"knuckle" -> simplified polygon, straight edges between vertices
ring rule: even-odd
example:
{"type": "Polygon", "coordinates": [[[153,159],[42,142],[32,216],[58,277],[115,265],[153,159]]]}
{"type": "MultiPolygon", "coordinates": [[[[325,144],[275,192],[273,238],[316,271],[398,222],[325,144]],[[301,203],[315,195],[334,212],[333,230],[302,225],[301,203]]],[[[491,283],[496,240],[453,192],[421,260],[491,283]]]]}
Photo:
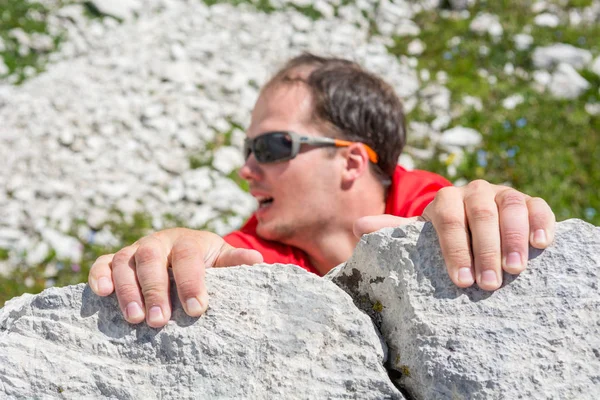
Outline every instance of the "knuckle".
{"type": "Polygon", "coordinates": [[[160,260],[160,255],[158,251],[154,247],[146,245],[141,245],[138,249],[135,254],[135,258],[136,264],[138,268],[142,267],[142,268],[148,265],[153,263],[158,260],[160,260]]]}
{"type": "Polygon", "coordinates": [[[186,239],[178,241],[172,250],[172,262],[184,261],[196,258],[198,255],[198,249],[193,240],[187,240],[186,239]]]}
{"type": "Polygon", "coordinates": [[[483,205],[474,205],[470,207],[469,220],[476,222],[487,222],[494,221],[497,217],[497,211],[489,206],[483,205]]]}
{"type": "Polygon", "coordinates": [[[147,284],[142,287],[142,293],[147,302],[154,303],[161,303],[166,294],[167,288],[157,282],[152,282],[147,284]]]}
{"type": "Polygon", "coordinates": [[[439,190],[438,191],[434,199],[434,201],[442,202],[444,198],[450,197],[451,196],[459,190],[461,190],[459,188],[452,186],[446,186],[448,187],[444,187],[439,190]]]}
{"type": "Polygon", "coordinates": [[[180,294],[184,297],[188,297],[192,296],[198,292],[199,290],[200,285],[198,281],[190,279],[185,279],[187,280],[178,281],[177,284],[177,289],[180,294]]]}
{"type": "Polygon", "coordinates": [[[464,247],[456,246],[452,246],[447,249],[447,258],[450,263],[456,266],[467,266],[471,264],[471,255],[469,249],[464,247]]]}
{"type": "Polygon", "coordinates": [[[112,262],[113,267],[115,266],[128,265],[129,261],[131,258],[131,256],[127,248],[124,248],[115,253],[113,257],[112,262]]]}
{"type": "Polygon", "coordinates": [[[503,208],[507,208],[515,206],[522,207],[526,205],[525,196],[517,191],[512,189],[504,191],[500,194],[499,199],[499,205],[503,208]]]}
{"type": "Polygon", "coordinates": [[[130,300],[135,299],[139,297],[140,289],[136,283],[126,282],[115,282],[115,290],[119,298],[123,300],[130,300]]]}
{"type": "Polygon", "coordinates": [[[482,190],[487,189],[491,186],[490,185],[487,181],[481,179],[477,179],[469,183],[467,186],[470,191],[478,191],[482,190]]]}
{"type": "Polygon", "coordinates": [[[476,260],[477,264],[487,266],[492,266],[500,263],[500,254],[498,250],[492,249],[482,249],[475,252],[474,256],[476,260]]]}
{"type": "Polygon", "coordinates": [[[451,231],[465,231],[466,229],[464,219],[454,214],[450,213],[439,213],[437,219],[437,224],[441,230],[446,232],[451,231]]]}
{"type": "Polygon", "coordinates": [[[511,247],[515,247],[519,245],[521,245],[528,242],[528,238],[527,237],[523,232],[517,231],[511,231],[507,232],[502,235],[502,239],[505,246],[511,247]]]}

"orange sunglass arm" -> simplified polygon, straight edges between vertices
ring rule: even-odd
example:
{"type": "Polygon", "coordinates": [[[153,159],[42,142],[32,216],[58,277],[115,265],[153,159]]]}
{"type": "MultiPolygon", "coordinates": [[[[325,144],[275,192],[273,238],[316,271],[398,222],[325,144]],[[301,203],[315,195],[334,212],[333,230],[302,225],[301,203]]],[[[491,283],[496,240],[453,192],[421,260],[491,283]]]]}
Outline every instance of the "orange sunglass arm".
{"type": "Polygon", "coordinates": [[[376,164],[378,161],[378,157],[375,151],[369,146],[363,143],[357,142],[346,141],[337,139],[334,139],[335,146],[338,147],[347,147],[355,143],[359,143],[363,145],[367,151],[368,155],[370,161],[376,164]]]}

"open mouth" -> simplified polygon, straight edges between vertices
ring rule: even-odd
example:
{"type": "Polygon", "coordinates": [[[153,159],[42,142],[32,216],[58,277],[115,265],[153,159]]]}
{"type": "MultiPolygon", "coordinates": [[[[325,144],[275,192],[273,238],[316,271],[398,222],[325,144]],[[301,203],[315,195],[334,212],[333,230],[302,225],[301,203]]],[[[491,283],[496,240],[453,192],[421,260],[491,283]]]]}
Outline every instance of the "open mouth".
{"type": "Polygon", "coordinates": [[[273,203],[274,199],[271,197],[267,197],[263,198],[257,199],[259,204],[259,208],[262,208],[267,207],[273,203]]]}

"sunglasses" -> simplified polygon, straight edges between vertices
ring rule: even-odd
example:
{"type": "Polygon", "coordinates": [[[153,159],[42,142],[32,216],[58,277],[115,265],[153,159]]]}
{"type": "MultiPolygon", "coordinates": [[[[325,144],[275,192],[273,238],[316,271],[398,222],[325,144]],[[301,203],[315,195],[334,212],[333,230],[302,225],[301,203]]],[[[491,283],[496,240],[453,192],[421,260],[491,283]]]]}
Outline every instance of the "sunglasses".
{"type": "MultiPolygon", "coordinates": [[[[300,150],[301,145],[309,145],[319,147],[346,147],[358,142],[354,142],[322,137],[302,136],[296,133],[287,131],[278,131],[274,132],[268,132],[253,139],[246,138],[244,144],[244,155],[247,160],[252,152],[259,163],[272,163],[290,160],[296,157],[300,150]]],[[[378,156],[372,148],[362,142],[361,144],[365,147],[370,161],[376,164],[378,160],[378,156]]]]}

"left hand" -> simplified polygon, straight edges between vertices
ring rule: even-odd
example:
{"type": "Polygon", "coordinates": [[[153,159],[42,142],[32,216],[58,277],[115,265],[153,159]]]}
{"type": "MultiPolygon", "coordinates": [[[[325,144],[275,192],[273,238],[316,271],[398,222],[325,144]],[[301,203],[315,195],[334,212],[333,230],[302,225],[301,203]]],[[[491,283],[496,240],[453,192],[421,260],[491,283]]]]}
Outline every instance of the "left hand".
{"type": "Polygon", "coordinates": [[[447,187],[440,190],[433,201],[425,208],[422,217],[404,218],[386,215],[363,217],[355,222],[354,233],[359,237],[363,234],[373,232],[382,228],[402,225],[418,219],[432,222],[439,238],[440,245],[450,278],[458,287],[470,287],[475,281],[483,290],[497,290],[502,284],[502,270],[512,274],[518,274],[526,268],[529,244],[537,249],[544,249],[553,242],[555,231],[555,216],[547,203],[539,198],[533,198],[509,187],[491,184],[482,180],[476,180],[463,187],[447,187]]]}

